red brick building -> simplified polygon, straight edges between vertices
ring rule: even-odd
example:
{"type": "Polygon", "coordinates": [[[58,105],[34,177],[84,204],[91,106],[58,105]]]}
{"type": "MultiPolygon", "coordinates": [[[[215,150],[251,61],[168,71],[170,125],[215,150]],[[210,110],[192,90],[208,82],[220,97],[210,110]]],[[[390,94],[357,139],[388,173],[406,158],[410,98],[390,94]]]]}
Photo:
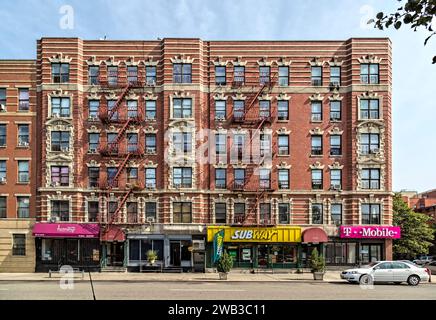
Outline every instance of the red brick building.
{"type": "Polygon", "coordinates": [[[391,42],[385,38],[350,39],[345,41],[203,41],[199,39],[166,39],[155,41],[91,41],[74,38],[43,38],[37,43],[36,80],[38,113],[37,122],[38,141],[37,148],[38,223],[34,230],[36,237],[37,270],[43,270],[59,263],[130,268],[146,267],[147,250],[157,250],[158,263],[168,268],[202,269],[211,266],[213,230],[226,229],[225,246],[239,267],[293,267],[305,265],[314,246],[324,251],[328,264],[351,264],[392,257],[392,239],[342,237],[338,225],[390,226],[392,222],[391,162],[391,42]]]}
{"type": "Polygon", "coordinates": [[[35,61],[29,60],[0,60],[0,272],[33,272],[35,268],[35,260],[34,239],[32,235],[32,228],[35,220],[36,210],[36,159],[35,154],[37,137],[36,132],[36,68],[35,61]]]}

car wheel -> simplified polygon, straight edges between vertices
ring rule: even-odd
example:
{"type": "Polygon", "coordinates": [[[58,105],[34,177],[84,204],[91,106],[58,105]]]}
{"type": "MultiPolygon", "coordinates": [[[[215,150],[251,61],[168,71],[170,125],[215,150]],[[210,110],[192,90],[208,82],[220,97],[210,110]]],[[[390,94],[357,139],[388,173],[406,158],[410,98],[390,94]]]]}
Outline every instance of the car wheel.
{"type": "Polygon", "coordinates": [[[359,281],[360,285],[371,285],[373,283],[372,279],[370,275],[365,274],[363,275],[359,278],[359,281]]]}
{"type": "Polygon", "coordinates": [[[412,286],[415,286],[419,284],[420,282],[420,278],[416,275],[412,275],[407,279],[407,283],[412,286]]]}

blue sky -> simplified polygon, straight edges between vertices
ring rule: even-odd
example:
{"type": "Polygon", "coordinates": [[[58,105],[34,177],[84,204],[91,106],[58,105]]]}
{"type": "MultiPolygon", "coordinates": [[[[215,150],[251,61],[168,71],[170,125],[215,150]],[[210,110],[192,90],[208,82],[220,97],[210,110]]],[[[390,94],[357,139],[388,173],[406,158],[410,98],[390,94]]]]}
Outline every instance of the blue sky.
{"type": "Polygon", "coordinates": [[[414,32],[408,29],[383,31],[376,30],[361,22],[380,11],[394,11],[400,4],[395,0],[375,0],[371,1],[343,0],[267,0],[263,1],[235,0],[168,0],[164,1],[126,0],[58,1],[54,0],[0,0],[0,58],[36,58],[36,40],[43,36],[80,37],[86,39],[97,39],[106,35],[109,39],[155,39],[159,37],[198,37],[206,40],[229,39],[295,40],[340,39],[367,36],[382,37],[389,36],[393,43],[393,180],[394,190],[409,189],[420,191],[436,188],[436,101],[434,93],[436,89],[436,65],[431,64],[432,56],[436,54],[436,37],[424,48],[425,32],[414,32]],[[63,29],[59,26],[62,15],[59,11],[63,5],[70,5],[74,10],[74,29],[63,29]]]}

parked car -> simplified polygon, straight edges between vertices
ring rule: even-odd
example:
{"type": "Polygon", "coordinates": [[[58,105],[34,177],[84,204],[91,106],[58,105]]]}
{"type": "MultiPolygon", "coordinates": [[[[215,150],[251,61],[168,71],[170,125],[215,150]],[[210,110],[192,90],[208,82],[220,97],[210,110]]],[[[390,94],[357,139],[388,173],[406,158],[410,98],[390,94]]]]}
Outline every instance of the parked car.
{"type": "Polygon", "coordinates": [[[423,265],[434,260],[434,258],[433,256],[425,255],[424,256],[420,256],[416,258],[418,259],[413,260],[414,263],[418,265],[423,265]]]}
{"type": "Polygon", "coordinates": [[[415,264],[402,261],[377,261],[361,267],[359,268],[345,270],[340,274],[341,278],[346,280],[351,283],[355,282],[363,284],[367,284],[379,282],[392,282],[396,284],[401,284],[402,282],[406,282],[410,285],[414,286],[418,285],[421,281],[429,281],[431,273],[429,269],[414,265],[415,264]]]}
{"type": "Polygon", "coordinates": [[[436,274],[436,261],[430,261],[432,262],[428,262],[423,266],[426,268],[430,270],[431,274],[436,274]]]}

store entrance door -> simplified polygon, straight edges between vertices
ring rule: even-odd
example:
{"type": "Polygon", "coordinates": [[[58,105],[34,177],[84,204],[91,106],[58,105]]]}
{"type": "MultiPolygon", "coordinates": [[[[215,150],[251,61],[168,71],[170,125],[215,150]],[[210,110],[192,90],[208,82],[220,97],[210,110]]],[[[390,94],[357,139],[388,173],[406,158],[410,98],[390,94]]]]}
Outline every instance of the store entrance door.
{"type": "Polygon", "coordinates": [[[257,256],[258,268],[268,268],[270,267],[269,256],[269,246],[267,245],[263,245],[259,244],[258,247],[257,256]]]}
{"type": "Polygon", "coordinates": [[[180,267],[181,265],[181,258],[180,241],[171,241],[170,244],[170,264],[171,266],[180,267]]]}
{"type": "Polygon", "coordinates": [[[124,258],[124,243],[122,242],[108,242],[107,245],[107,265],[110,266],[123,266],[124,258]]]}
{"type": "Polygon", "coordinates": [[[79,259],[78,253],[79,255],[78,246],[78,240],[76,239],[67,239],[66,242],[66,263],[69,264],[74,265],[78,263],[79,259]]]}

